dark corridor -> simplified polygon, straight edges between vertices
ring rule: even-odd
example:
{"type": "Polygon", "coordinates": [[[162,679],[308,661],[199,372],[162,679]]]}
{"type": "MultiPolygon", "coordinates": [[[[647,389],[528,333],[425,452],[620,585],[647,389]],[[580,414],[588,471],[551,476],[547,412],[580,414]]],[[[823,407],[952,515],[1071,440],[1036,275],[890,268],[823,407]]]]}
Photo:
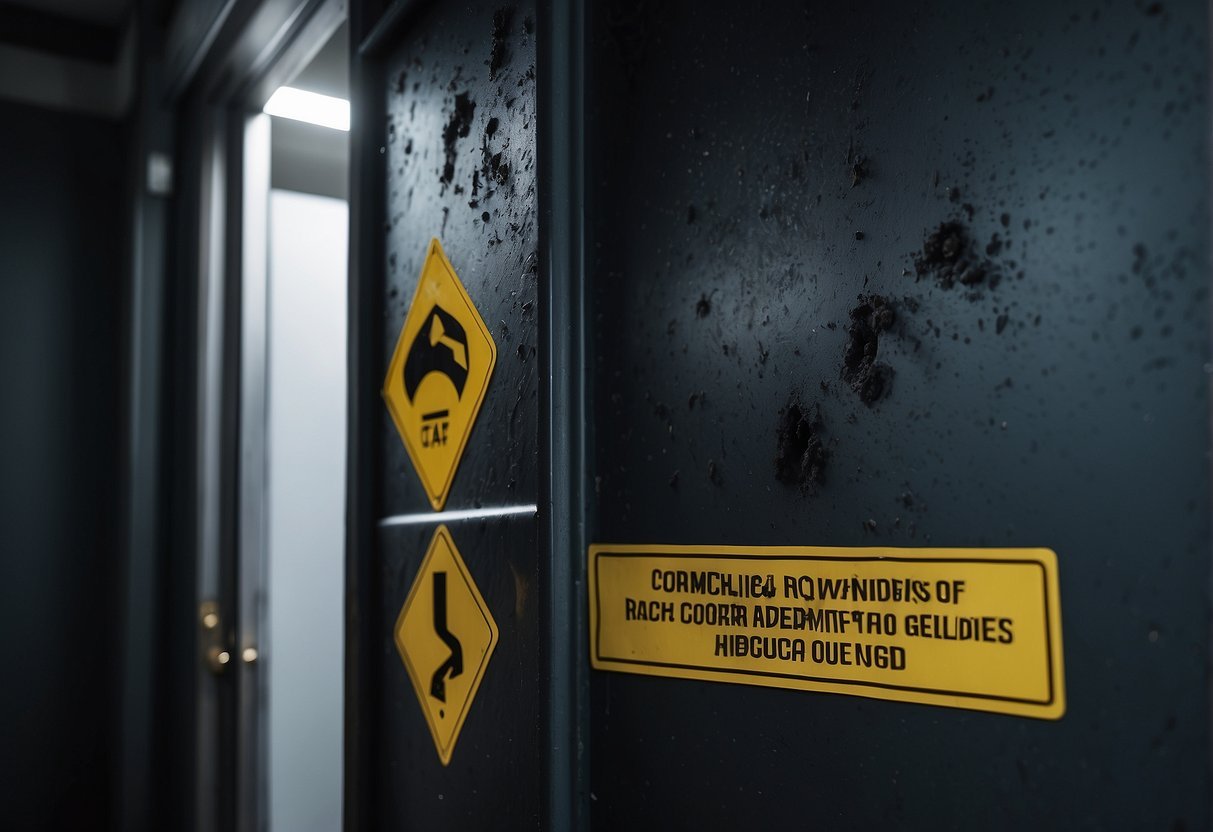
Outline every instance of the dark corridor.
{"type": "Polygon", "coordinates": [[[0,328],[5,386],[0,542],[4,558],[3,828],[131,830],[660,829],[780,826],[834,829],[1211,829],[1210,324],[1210,9],[1195,0],[986,3],[646,2],[639,0],[5,0],[0,3],[0,328]]]}

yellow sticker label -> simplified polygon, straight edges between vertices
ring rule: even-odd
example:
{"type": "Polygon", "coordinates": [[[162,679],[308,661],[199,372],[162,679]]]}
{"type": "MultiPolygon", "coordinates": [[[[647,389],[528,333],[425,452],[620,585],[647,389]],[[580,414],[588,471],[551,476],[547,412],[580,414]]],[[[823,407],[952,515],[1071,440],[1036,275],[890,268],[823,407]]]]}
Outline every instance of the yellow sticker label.
{"type": "Polygon", "coordinates": [[[395,625],[394,639],[416,693],[443,766],[448,764],[459,735],[498,639],[497,625],[446,528],[442,525],[437,530],[395,625]]]}
{"type": "Polygon", "coordinates": [[[589,552],[590,631],[592,667],[601,670],[818,691],[1052,719],[1060,718],[1065,709],[1057,556],[1049,549],[936,549],[634,545],[593,545],[589,552]]]}
{"type": "Polygon", "coordinates": [[[392,418],[435,511],[442,509],[474,423],[482,405],[496,361],[496,347],[488,329],[436,238],[430,243],[417,288],[390,361],[382,392],[392,418]]]}

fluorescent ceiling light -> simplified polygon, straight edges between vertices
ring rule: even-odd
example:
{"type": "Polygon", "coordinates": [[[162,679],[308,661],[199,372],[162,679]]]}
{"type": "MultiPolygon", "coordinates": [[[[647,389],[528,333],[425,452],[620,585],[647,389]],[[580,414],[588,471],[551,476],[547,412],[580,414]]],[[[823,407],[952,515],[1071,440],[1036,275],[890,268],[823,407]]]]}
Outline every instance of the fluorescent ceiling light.
{"type": "Polygon", "coordinates": [[[344,131],[348,131],[350,127],[350,106],[347,100],[284,86],[277,89],[265,105],[264,112],[271,115],[295,120],[344,131]]]}

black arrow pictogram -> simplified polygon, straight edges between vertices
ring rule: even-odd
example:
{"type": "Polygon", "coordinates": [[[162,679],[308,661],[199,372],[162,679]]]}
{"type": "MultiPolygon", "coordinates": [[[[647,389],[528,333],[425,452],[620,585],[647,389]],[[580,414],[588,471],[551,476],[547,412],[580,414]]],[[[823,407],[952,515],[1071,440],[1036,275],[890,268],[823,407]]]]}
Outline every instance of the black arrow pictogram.
{"type": "Polygon", "coordinates": [[[435,631],[451,652],[449,656],[433,674],[431,684],[431,695],[441,702],[445,702],[445,683],[448,673],[452,679],[462,674],[462,654],[461,643],[447,628],[447,605],[446,572],[434,572],[433,577],[433,622],[435,631]]]}

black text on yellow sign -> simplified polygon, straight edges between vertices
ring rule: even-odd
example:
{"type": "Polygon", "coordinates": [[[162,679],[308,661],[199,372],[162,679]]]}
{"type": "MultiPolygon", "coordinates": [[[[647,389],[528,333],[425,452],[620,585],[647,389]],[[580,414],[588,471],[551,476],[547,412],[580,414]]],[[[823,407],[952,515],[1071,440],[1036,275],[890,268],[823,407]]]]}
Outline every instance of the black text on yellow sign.
{"type": "Polygon", "coordinates": [[[594,545],[589,550],[590,631],[592,666],[601,670],[819,691],[1050,719],[1060,718],[1065,709],[1057,556],[1049,549],[933,549],[631,545],[594,545]]]}
{"type": "Polygon", "coordinates": [[[395,625],[394,639],[419,701],[442,764],[447,766],[498,639],[497,625],[444,524],[438,528],[395,625]]]}
{"type": "Polygon", "coordinates": [[[437,240],[431,240],[417,288],[390,361],[382,392],[395,425],[435,511],[443,509],[457,468],[483,401],[496,363],[496,347],[488,329],[437,240]]]}

